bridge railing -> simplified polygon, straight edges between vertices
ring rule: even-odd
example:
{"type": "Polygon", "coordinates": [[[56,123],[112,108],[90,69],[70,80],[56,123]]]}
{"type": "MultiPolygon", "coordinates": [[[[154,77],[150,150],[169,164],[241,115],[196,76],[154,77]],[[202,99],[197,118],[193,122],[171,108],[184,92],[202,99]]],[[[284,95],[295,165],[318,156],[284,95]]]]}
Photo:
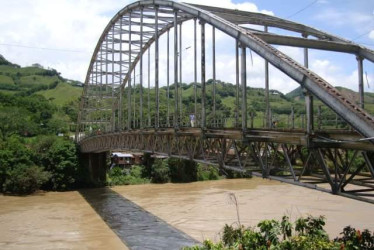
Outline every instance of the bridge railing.
{"type": "MultiPolygon", "coordinates": [[[[275,129],[292,129],[305,130],[307,121],[306,120],[306,114],[277,114],[271,115],[269,126],[266,125],[266,115],[262,112],[256,113],[252,112],[248,115],[247,124],[247,129],[266,129],[270,130],[275,129]]],[[[338,116],[330,116],[324,117],[320,115],[314,115],[313,120],[314,130],[320,130],[329,129],[327,130],[342,129],[351,130],[350,126],[338,116]]],[[[83,130],[78,132],[76,140],[78,141],[86,137],[102,135],[107,133],[125,131],[129,129],[127,127],[119,128],[117,125],[113,130],[111,126],[105,126],[103,125],[99,126],[94,124],[85,126],[83,130]]],[[[228,117],[220,116],[220,117],[208,119],[206,123],[206,128],[221,129],[225,128],[228,129],[242,129],[241,121],[240,117],[228,117]]],[[[198,115],[193,121],[187,116],[182,119],[178,119],[176,128],[201,127],[201,121],[198,115]]],[[[168,120],[166,117],[160,118],[159,128],[171,128],[175,127],[175,121],[173,116],[170,116],[168,120]]],[[[155,119],[151,119],[150,121],[143,121],[143,129],[155,128],[155,119]]],[[[131,129],[141,129],[139,119],[134,119],[131,124],[131,129]]]]}

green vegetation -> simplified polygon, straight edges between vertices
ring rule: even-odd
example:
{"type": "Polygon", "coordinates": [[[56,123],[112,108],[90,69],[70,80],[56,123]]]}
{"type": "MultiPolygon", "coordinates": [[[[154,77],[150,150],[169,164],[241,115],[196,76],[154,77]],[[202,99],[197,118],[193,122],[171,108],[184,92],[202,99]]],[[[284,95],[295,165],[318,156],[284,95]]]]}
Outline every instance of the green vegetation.
{"type": "Polygon", "coordinates": [[[35,93],[42,95],[47,99],[58,106],[63,106],[69,103],[77,101],[81,94],[83,89],[81,83],[77,81],[68,80],[61,77],[59,72],[54,69],[44,69],[40,64],[34,64],[30,67],[21,67],[8,61],[2,56],[0,54],[0,93],[6,93],[21,96],[29,96],[35,93]]]}
{"type": "Polygon", "coordinates": [[[48,190],[69,190],[77,187],[81,185],[80,166],[78,162],[77,150],[75,144],[70,140],[52,135],[48,136],[39,135],[32,138],[25,138],[18,135],[12,135],[0,142],[0,183],[1,191],[6,193],[27,194],[31,193],[40,188],[48,190]]]}
{"type": "MultiPolygon", "coordinates": [[[[305,95],[300,86],[286,95],[276,90],[270,90],[269,97],[272,121],[276,121],[276,128],[291,128],[292,124],[291,114],[293,108],[295,120],[295,128],[306,127],[305,95]]],[[[236,101],[236,86],[230,83],[216,80],[216,126],[234,127],[235,123],[236,101]]],[[[265,96],[265,90],[261,88],[255,88],[247,87],[247,108],[248,126],[258,128],[262,128],[265,123],[265,113],[266,109],[265,96]]],[[[315,98],[314,101],[314,124],[317,129],[320,123],[321,129],[334,128],[348,128],[347,124],[340,119],[336,115],[331,109],[315,98]],[[319,122],[319,107],[321,114],[319,122]]],[[[194,83],[187,84],[182,83],[183,107],[181,122],[185,125],[189,125],[189,114],[194,113],[194,83]]],[[[213,126],[213,101],[212,97],[213,87],[213,80],[211,79],[206,82],[206,110],[208,126],[213,126]]],[[[160,111],[161,123],[163,126],[166,122],[167,108],[167,87],[165,86],[159,89],[160,111]]],[[[374,93],[365,93],[365,110],[374,115],[374,93]]],[[[358,102],[358,93],[348,89],[337,87],[343,94],[358,102]]],[[[170,113],[172,117],[174,110],[174,84],[170,85],[170,113]]],[[[197,110],[201,110],[201,84],[197,82],[197,110]]],[[[136,85],[134,89],[136,102],[139,103],[140,93],[140,86],[136,85]]],[[[155,102],[155,92],[153,89],[149,92],[151,105],[155,102]]],[[[96,111],[92,116],[103,116],[103,111],[96,111]]],[[[149,113],[153,120],[155,116],[155,109],[151,109],[149,113]]],[[[135,114],[135,125],[139,123],[139,113],[135,114]]],[[[143,113],[143,117],[148,117],[148,109],[144,108],[143,113]]],[[[148,96],[148,89],[144,87],[143,92],[145,97],[148,96]]],[[[124,106],[123,113],[123,117],[127,117],[127,110],[124,106]]],[[[105,103],[106,107],[111,107],[111,103],[105,103]]],[[[241,115],[241,109],[239,106],[239,118],[241,115]]],[[[109,87],[107,91],[111,91],[109,87]]],[[[199,121],[199,113],[197,119],[199,121]]]]}
{"type": "Polygon", "coordinates": [[[54,103],[59,106],[65,106],[71,103],[77,104],[77,102],[76,102],[80,97],[82,93],[82,88],[76,87],[73,86],[65,82],[64,82],[57,85],[54,89],[43,90],[36,93],[39,94],[43,96],[47,99],[52,101],[54,103]]]}
{"type": "Polygon", "coordinates": [[[143,172],[144,166],[139,166],[135,165],[128,169],[124,170],[117,166],[112,169],[109,170],[107,176],[107,183],[109,186],[116,185],[126,185],[143,184],[148,183],[151,181],[149,179],[141,177],[143,176],[143,172]]]}
{"type": "Polygon", "coordinates": [[[213,180],[221,179],[218,169],[212,166],[199,164],[192,161],[174,158],[164,159],[155,159],[146,154],[144,156],[143,165],[136,165],[129,167],[123,168],[116,166],[109,170],[107,176],[107,185],[122,185],[151,183],[166,183],[170,182],[177,183],[183,183],[196,181],[213,180]]]}
{"type": "Polygon", "coordinates": [[[311,216],[298,218],[294,223],[290,223],[288,216],[283,216],[281,221],[273,220],[264,220],[259,222],[256,227],[252,227],[246,228],[239,223],[239,226],[230,226],[226,224],[223,230],[221,241],[214,243],[209,240],[205,240],[202,246],[184,247],[185,250],[232,250],[236,249],[241,250],[250,249],[263,250],[270,249],[285,250],[298,249],[302,250],[307,249],[316,250],[345,249],[349,250],[358,249],[374,249],[374,235],[368,229],[361,232],[349,226],[344,228],[342,233],[342,237],[338,237],[331,241],[328,235],[324,229],[325,219],[323,216],[315,217],[311,216]]]}
{"type": "Polygon", "coordinates": [[[212,180],[216,180],[220,179],[220,177],[218,169],[212,166],[204,164],[199,164],[201,163],[197,164],[197,180],[199,181],[212,180]]]}
{"type": "Polygon", "coordinates": [[[69,140],[70,131],[69,124],[76,121],[78,95],[72,92],[80,93],[82,88],[71,86],[55,69],[45,69],[37,63],[31,67],[22,68],[8,61],[0,55],[0,192],[20,194],[29,194],[40,188],[48,190],[69,190],[82,185],[84,181],[82,175],[83,171],[78,162],[77,149],[75,143],[69,140]],[[52,96],[47,99],[41,94],[52,95],[53,91],[58,92],[58,102],[52,96]],[[62,103],[62,99],[67,100],[62,103]],[[64,135],[63,137],[56,135],[64,135]]]}
{"type": "Polygon", "coordinates": [[[158,159],[157,158],[151,168],[151,178],[153,183],[166,183],[170,181],[171,179],[170,172],[170,168],[167,160],[158,159]]]}
{"type": "Polygon", "coordinates": [[[49,180],[51,176],[49,172],[44,171],[42,167],[34,166],[29,166],[22,164],[17,165],[7,173],[7,177],[3,185],[3,191],[7,192],[19,194],[29,194],[34,192],[39,189],[42,185],[49,180]]]}

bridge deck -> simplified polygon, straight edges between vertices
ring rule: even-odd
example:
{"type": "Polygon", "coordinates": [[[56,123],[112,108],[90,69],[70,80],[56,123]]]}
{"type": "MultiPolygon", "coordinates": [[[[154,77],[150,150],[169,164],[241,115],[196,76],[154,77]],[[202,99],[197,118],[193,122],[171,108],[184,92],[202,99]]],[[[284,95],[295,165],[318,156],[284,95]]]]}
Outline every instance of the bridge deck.
{"type": "MultiPolygon", "coordinates": [[[[208,129],[192,128],[186,128],[177,129],[171,128],[166,128],[154,129],[154,128],[139,130],[141,129],[136,129],[128,131],[109,133],[103,133],[99,135],[94,135],[83,139],[79,144],[83,145],[82,150],[89,141],[94,141],[103,143],[113,137],[134,136],[136,135],[141,136],[151,135],[158,136],[174,136],[178,137],[185,136],[193,137],[216,138],[239,140],[245,142],[264,142],[281,143],[305,146],[312,146],[322,148],[339,148],[360,150],[367,151],[374,151],[374,145],[367,140],[361,140],[362,136],[354,131],[340,130],[333,130],[315,131],[313,135],[308,135],[304,130],[289,130],[283,129],[279,130],[249,129],[245,132],[239,129],[224,129],[212,128],[208,129]]],[[[96,149],[95,152],[103,152],[114,148],[102,148],[100,149],[96,149]]],[[[89,150],[82,152],[90,152],[89,150]]]]}

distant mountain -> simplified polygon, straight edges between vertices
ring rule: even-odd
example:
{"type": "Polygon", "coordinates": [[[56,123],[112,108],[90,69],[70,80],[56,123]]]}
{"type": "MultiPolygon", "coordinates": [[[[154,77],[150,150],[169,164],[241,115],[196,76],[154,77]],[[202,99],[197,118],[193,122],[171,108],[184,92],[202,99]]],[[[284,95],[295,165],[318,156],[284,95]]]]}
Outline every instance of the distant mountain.
{"type": "MultiPolygon", "coordinates": [[[[341,93],[345,96],[354,101],[359,102],[359,93],[347,88],[341,87],[336,87],[339,91],[341,93]]],[[[374,93],[365,92],[364,97],[365,103],[374,104],[374,93]]]]}
{"type": "Polygon", "coordinates": [[[286,94],[286,98],[287,97],[292,100],[303,100],[304,98],[303,90],[302,89],[300,85],[299,87],[298,87],[290,92],[286,94]]]}
{"type": "MultiPolygon", "coordinates": [[[[348,98],[357,102],[358,104],[359,100],[359,93],[347,88],[343,87],[336,87],[336,88],[342,95],[347,97],[348,98]]],[[[302,88],[300,86],[285,95],[287,96],[286,97],[291,99],[292,100],[304,100],[305,98],[302,88]]],[[[365,102],[367,104],[374,104],[374,93],[366,92],[364,96],[365,102]]]]}

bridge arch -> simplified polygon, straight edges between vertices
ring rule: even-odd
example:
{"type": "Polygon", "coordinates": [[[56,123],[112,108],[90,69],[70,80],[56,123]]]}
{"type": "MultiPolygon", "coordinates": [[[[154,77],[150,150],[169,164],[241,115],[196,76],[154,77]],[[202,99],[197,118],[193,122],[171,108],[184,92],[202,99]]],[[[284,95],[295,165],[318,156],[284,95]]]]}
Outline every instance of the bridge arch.
{"type": "MultiPolygon", "coordinates": [[[[374,137],[374,120],[372,116],[353,102],[345,98],[332,86],[319,76],[273,47],[263,40],[277,39],[266,34],[256,35],[253,31],[245,30],[237,24],[246,21],[230,18],[238,23],[235,24],[205,10],[214,10],[218,13],[222,13],[223,9],[192,5],[161,0],[158,1],[140,1],[129,5],[117,13],[108,24],[101,36],[92,57],[86,78],[84,96],[89,96],[87,91],[94,76],[99,73],[93,68],[104,61],[98,59],[105,46],[106,54],[105,62],[106,70],[101,73],[106,75],[106,84],[108,84],[108,75],[112,75],[112,96],[117,98],[116,103],[112,103],[112,114],[114,109],[119,108],[119,116],[121,116],[121,100],[123,89],[131,79],[130,74],[151,44],[156,41],[159,36],[176,26],[170,16],[158,17],[164,22],[157,24],[158,28],[151,36],[143,35],[151,32],[130,30],[132,25],[144,27],[151,24],[140,23],[131,20],[131,13],[135,13],[134,18],[139,19],[139,14],[134,11],[141,11],[140,18],[143,19],[143,10],[146,9],[148,18],[153,9],[155,17],[160,7],[165,14],[175,13],[177,22],[180,23],[195,18],[207,23],[220,30],[237,40],[241,45],[251,49],[294,80],[322,101],[365,137],[374,137]],[[114,62],[116,53],[122,55],[129,55],[127,67],[123,72],[115,72],[115,64],[122,64],[122,62],[114,62]],[[123,22],[128,29],[129,40],[114,38],[119,32],[122,39],[123,31],[123,22]],[[119,78],[118,84],[120,91],[114,92],[116,83],[114,79],[116,74],[119,78]],[[131,34],[141,38],[135,42],[131,40],[131,34]],[[131,45],[135,46],[140,43],[145,44],[135,49],[131,49],[131,45]],[[108,72],[108,63],[112,65],[112,72],[108,72]],[[108,47],[108,41],[112,43],[112,52],[108,47]],[[127,44],[128,50],[123,49],[123,43],[127,44]],[[112,54],[112,62],[108,57],[108,52],[112,54]],[[121,45],[119,50],[115,50],[115,46],[121,45]],[[116,27],[122,30],[117,32],[116,27]],[[136,58],[131,58],[134,53],[136,58]]],[[[324,49],[338,50],[356,54],[361,57],[373,61],[373,52],[346,40],[309,27],[278,18],[256,13],[250,13],[251,17],[248,23],[268,25],[298,32],[302,32],[304,36],[311,35],[324,40],[319,43],[314,41],[314,46],[324,49]],[[336,48],[335,44],[325,40],[339,42],[342,48],[336,48]]],[[[281,41],[277,43],[286,44],[298,43],[294,38],[289,38],[291,42],[281,41]]],[[[239,16],[243,18],[242,12],[237,11],[239,16]]],[[[84,107],[84,102],[82,102],[81,111],[84,107]]],[[[112,116],[112,124],[116,118],[112,116]]],[[[233,11],[228,11],[231,15],[233,11]]]]}

